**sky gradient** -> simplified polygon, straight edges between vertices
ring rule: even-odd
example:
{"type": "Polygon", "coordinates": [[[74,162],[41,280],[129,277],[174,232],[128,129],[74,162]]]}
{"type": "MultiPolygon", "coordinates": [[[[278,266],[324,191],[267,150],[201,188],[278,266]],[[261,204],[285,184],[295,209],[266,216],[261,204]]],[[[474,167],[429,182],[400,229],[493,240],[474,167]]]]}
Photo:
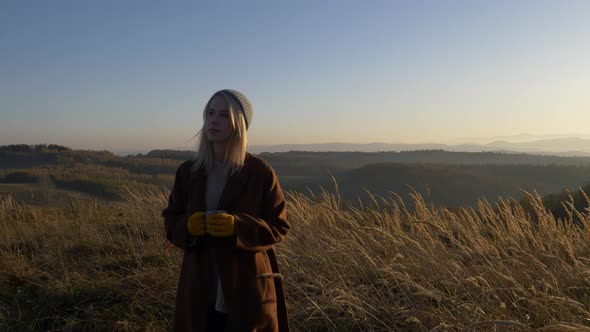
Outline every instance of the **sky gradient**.
{"type": "Polygon", "coordinates": [[[185,1],[1,1],[0,6],[0,144],[59,144],[82,149],[129,151],[195,146],[194,136],[202,125],[202,109],[213,92],[227,87],[238,90],[249,96],[254,108],[253,123],[249,130],[249,144],[345,143],[455,143],[480,138],[528,133],[538,135],[590,135],[590,1],[275,1],[242,1],[208,4],[185,1]]]}

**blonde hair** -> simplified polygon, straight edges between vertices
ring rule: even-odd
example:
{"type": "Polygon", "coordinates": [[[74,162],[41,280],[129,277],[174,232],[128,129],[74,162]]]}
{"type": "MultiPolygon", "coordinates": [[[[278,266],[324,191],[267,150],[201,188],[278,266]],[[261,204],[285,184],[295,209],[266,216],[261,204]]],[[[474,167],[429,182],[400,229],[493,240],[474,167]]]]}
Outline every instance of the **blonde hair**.
{"type": "Polygon", "coordinates": [[[197,172],[202,166],[207,173],[213,166],[213,160],[214,160],[212,143],[207,138],[205,127],[207,121],[209,107],[213,99],[217,96],[222,96],[227,103],[229,108],[229,118],[231,126],[231,130],[228,147],[223,160],[228,169],[230,175],[237,173],[243,167],[246,156],[247,148],[247,128],[246,123],[241,105],[237,101],[232,98],[228,98],[222,93],[215,93],[208,101],[203,112],[203,126],[195,136],[199,137],[195,153],[192,159],[194,162],[191,168],[191,172],[197,172]]]}

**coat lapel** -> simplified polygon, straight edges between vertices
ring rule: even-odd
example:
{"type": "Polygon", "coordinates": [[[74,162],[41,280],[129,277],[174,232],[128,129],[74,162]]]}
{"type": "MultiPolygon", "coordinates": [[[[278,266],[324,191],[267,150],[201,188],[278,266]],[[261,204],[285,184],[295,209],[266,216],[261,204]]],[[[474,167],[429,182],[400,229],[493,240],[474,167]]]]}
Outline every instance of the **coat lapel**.
{"type": "Polygon", "coordinates": [[[193,211],[205,211],[206,205],[205,206],[206,184],[206,174],[203,168],[200,168],[197,172],[191,173],[189,180],[189,187],[192,192],[191,196],[195,198],[190,200],[194,204],[193,211]]]}

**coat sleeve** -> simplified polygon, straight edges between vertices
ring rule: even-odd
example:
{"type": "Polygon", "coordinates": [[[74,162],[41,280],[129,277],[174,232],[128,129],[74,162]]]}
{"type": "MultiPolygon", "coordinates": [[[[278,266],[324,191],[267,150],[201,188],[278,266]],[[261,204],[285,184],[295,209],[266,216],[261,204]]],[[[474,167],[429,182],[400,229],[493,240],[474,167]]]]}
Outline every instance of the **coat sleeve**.
{"type": "Polygon", "coordinates": [[[265,182],[262,203],[261,218],[257,218],[245,213],[238,213],[234,215],[236,227],[235,246],[237,249],[249,251],[265,251],[284,239],[290,229],[290,224],[287,219],[286,212],[286,202],[277,175],[270,165],[264,181],[265,182]]]}
{"type": "Polygon", "coordinates": [[[165,230],[167,239],[176,246],[182,249],[187,249],[188,231],[186,225],[187,217],[186,209],[185,180],[183,173],[183,164],[177,169],[172,190],[169,196],[168,202],[168,206],[162,211],[161,216],[164,217],[165,230]]]}

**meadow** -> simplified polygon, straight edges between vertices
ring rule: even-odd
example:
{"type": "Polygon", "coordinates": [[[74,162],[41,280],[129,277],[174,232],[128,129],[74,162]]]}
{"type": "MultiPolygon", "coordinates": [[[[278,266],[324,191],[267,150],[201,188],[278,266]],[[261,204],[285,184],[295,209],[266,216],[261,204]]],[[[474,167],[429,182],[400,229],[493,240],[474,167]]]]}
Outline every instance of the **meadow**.
{"type": "MultiPolygon", "coordinates": [[[[515,331],[534,329],[540,331],[590,331],[590,210],[580,213],[566,200],[570,218],[556,220],[544,207],[540,196],[527,193],[526,207],[511,198],[492,204],[481,200],[475,208],[449,209],[428,205],[416,191],[410,209],[398,195],[378,196],[368,193],[371,203],[352,205],[341,200],[337,190],[312,193],[287,192],[288,214],[292,228],[286,240],[276,246],[286,291],[291,329],[295,331],[515,331]],[[574,216],[582,222],[573,223],[574,216]]],[[[76,331],[80,330],[131,331],[166,331],[171,329],[175,292],[182,252],[166,242],[160,212],[166,206],[168,191],[149,189],[142,192],[129,189],[123,202],[111,202],[85,197],[70,197],[68,204],[42,205],[19,202],[6,193],[0,197],[0,330],[21,331],[76,331]]]]}

